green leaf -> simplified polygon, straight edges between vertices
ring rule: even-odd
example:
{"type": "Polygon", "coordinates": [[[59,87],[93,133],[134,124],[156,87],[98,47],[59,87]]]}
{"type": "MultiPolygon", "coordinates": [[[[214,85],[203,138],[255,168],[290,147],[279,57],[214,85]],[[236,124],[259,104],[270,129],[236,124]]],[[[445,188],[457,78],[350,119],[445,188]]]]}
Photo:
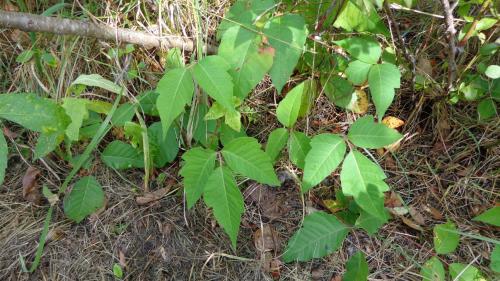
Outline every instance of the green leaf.
{"type": "Polygon", "coordinates": [[[241,130],[241,115],[239,111],[234,109],[232,110],[230,110],[226,111],[224,120],[225,124],[232,128],[234,130],[238,132],[241,130]]]}
{"type": "Polygon", "coordinates": [[[6,168],[7,168],[8,156],[8,148],[7,143],[3,134],[2,130],[0,128],[0,187],[4,181],[6,168]]]}
{"type": "Polygon", "coordinates": [[[266,12],[270,13],[274,10],[275,2],[272,0],[237,0],[231,7],[226,14],[218,28],[217,38],[219,38],[224,35],[226,31],[232,27],[237,26],[241,26],[250,31],[255,30],[254,22],[266,12]]]}
{"type": "Polygon", "coordinates": [[[433,230],[434,236],[434,246],[436,253],[441,254],[445,254],[452,253],[458,247],[460,237],[458,233],[456,233],[456,227],[454,223],[449,221],[444,224],[436,225],[433,230]]]}
{"type": "Polygon", "coordinates": [[[356,31],[361,32],[369,32],[382,34],[386,36],[390,35],[389,31],[384,24],[378,15],[376,11],[372,10],[371,12],[367,13],[361,9],[351,1],[346,1],[338,17],[334,23],[334,27],[341,28],[348,32],[356,31]]]}
{"type": "Polygon", "coordinates": [[[388,191],[388,186],[383,180],[387,177],[379,166],[371,161],[366,156],[355,150],[353,150],[345,157],[340,175],[342,190],[343,193],[348,196],[353,196],[355,201],[359,207],[371,215],[381,220],[387,220],[387,213],[385,210],[384,205],[383,192],[388,191]]]}
{"type": "MultiPolygon", "coordinates": [[[[492,27],[496,24],[498,20],[494,18],[489,18],[485,17],[480,19],[479,20],[474,26],[471,37],[480,35],[480,32],[488,29],[492,27]]],[[[464,26],[460,31],[458,35],[458,40],[462,40],[469,31],[472,26],[472,23],[468,23],[464,25],[464,26]]]]}
{"type": "Polygon", "coordinates": [[[305,164],[305,159],[307,154],[311,148],[310,143],[310,138],[301,132],[294,131],[290,134],[290,138],[288,142],[288,147],[289,157],[290,161],[298,167],[304,170],[305,164]]]}
{"type": "Polygon", "coordinates": [[[377,41],[371,37],[367,36],[360,36],[356,37],[348,37],[342,40],[334,41],[334,43],[340,46],[348,51],[350,55],[356,59],[366,63],[372,64],[376,64],[380,58],[382,51],[381,47],[377,41]]]}
{"type": "Polygon", "coordinates": [[[294,14],[286,14],[282,16],[276,17],[267,22],[264,28],[264,33],[268,38],[271,45],[275,50],[274,62],[269,72],[274,85],[279,93],[292,73],[302,53],[303,49],[308,33],[304,20],[301,16],[294,14]]]}
{"type": "Polygon", "coordinates": [[[159,122],[154,122],[148,129],[148,136],[150,144],[150,148],[153,156],[153,162],[155,167],[159,168],[164,167],[166,163],[172,162],[176,157],[178,153],[179,149],[179,145],[177,139],[177,130],[174,128],[170,128],[166,134],[163,133],[162,124],[159,122]]]}
{"type": "Polygon", "coordinates": [[[247,137],[240,137],[232,141],[223,148],[222,153],[227,164],[231,169],[240,174],[261,183],[279,187],[280,183],[276,175],[271,161],[267,154],[262,150],[260,145],[255,138],[247,137]]]}
{"type": "Polygon", "coordinates": [[[34,153],[34,159],[39,159],[47,155],[56,149],[64,139],[64,134],[63,134],[59,132],[51,132],[49,133],[41,133],[39,137],[38,138],[34,153]]]}
{"type": "Polygon", "coordinates": [[[295,233],[288,243],[283,255],[283,260],[288,263],[296,260],[299,261],[307,261],[316,258],[320,258],[332,253],[338,249],[347,235],[350,228],[341,223],[335,216],[319,211],[309,215],[304,218],[303,226],[295,233]]]}
{"type": "Polygon", "coordinates": [[[495,206],[481,214],[477,216],[472,219],[474,221],[478,221],[500,227],[500,206],[495,206]]]}
{"type": "Polygon", "coordinates": [[[224,166],[214,170],[206,182],[205,189],[203,195],[205,203],[213,209],[214,215],[219,224],[221,225],[230,238],[233,248],[236,248],[237,237],[241,220],[241,216],[244,211],[244,200],[230,169],[224,166]]]}
{"type": "Polygon", "coordinates": [[[306,192],[314,186],[318,184],[334,171],[343,159],[346,151],[346,144],[340,136],[332,134],[320,134],[313,137],[310,143],[311,148],[307,154],[305,161],[304,173],[303,177],[302,192],[306,192]]]}
{"type": "Polygon", "coordinates": [[[337,75],[333,75],[329,80],[327,77],[322,77],[321,82],[325,93],[328,98],[336,105],[343,108],[347,108],[351,103],[354,90],[354,87],[345,79],[337,75]]]}
{"type": "Polygon", "coordinates": [[[165,62],[166,68],[169,69],[182,68],[185,66],[184,59],[182,52],[179,48],[176,47],[169,50],[168,51],[166,55],[165,62]]]}
{"type": "Polygon", "coordinates": [[[358,251],[349,259],[346,265],[346,272],[341,280],[345,281],[366,281],[368,276],[369,271],[365,256],[362,251],[358,251]]]}
{"type": "Polygon", "coordinates": [[[75,141],[79,141],[79,130],[83,123],[83,120],[88,118],[89,114],[87,108],[87,100],[83,99],[71,98],[64,98],[62,106],[64,108],[65,112],[70,118],[71,122],[66,129],[66,135],[70,140],[75,141]]]}
{"type": "Polygon", "coordinates": [[[112,117],[111,121],[114,126],[119,127],[124,126],[126,122],[130,122],[133,118],[135,114],[135,105],[134,105],[130,103],[125,103],[121,105],[120,105],[115,112],[112,117]]]}
{"type": "Polygon", "coordinates": [[[231,66],[229,73],[233,78],[234,88],[234,94],[241,98],[245,98],[248,94],[262,79],[266,73],[271,67],[273,63],[273,50],[268,48],[259,47],[259,41],[256,33],[245,28],[242,26],[236,25],[229,28],[225,31],[218,49],[218,55],[224,58],[231,66]]]}
{"type": "Polygon", "coordinates": [[[127,169],[132,168],[144,168],[144,157],[141,152],[140,152],[129,144],[123,142],[118,140],[116,140],[107,145],[107,146],[102,153],[101,158],[104,163],[109,167],[119,170],[127,169]]]}
{"type": "Polygon", "coordinates": [[[220,131],[220,138],[221,142],[223,145],[227,145],[229,143],[233,140],[240,137],[245,137],[247,136],[245,130],[241,127],[240,131],[236,131],[227,125],[222,123],[220,131]]]}
{"type": "Polygon", "coordinates": [[[484,99],[479,103],[477,108],[479,120],[486,120],[491,118],[497,115],[497,110],[495,102],[491,98],[487,98],[485,99],[484,99]]]}
{"type": "MultiPolygon", "coordinates": [[[[359,216],[356,220],[355,222],[355,226],[363,229],[370,235],[377,233],[380,228],[388,221],[389,218],[386,213],[384,217],[376,216],[372,214],[361,209],[362,210],[359,210],[360,215],[359,216]]],[[[381,205],[383,204],[383,200],[377,199],[375,199],[378,204],[381,205]]]]}
{"type": "Polygon", "coordinates": [[[106,102],[99,100],[86,100],[87,104],[87,109],[91,111],[103,114],[108,114],[112,107],[112,104],[108,102],[106,102]]]}
{"type": "Polygon", "coordinates": [[[348,133],[348,137],[351,142],[355,145],[360,147],[374,149],[383,147],[391,144],[397,141],[402,138],[402,135],[394,129],[388,127],[381,123],[375,123],[373,116],[369,115],[357,119],[351,126],[348,133]]]}
{"type": "Polygon", "coordinates": [[[35,94],[0,94],[0,119],[5,119],[16,123],[30,130],[43,133],[59,132],[63,134],[66,128],[70,122],[70,118],[66,115],[63,108],[52,100],[47,98],[42,98],[35,94]]]}
{"type": "Polygon", "coordinates": [[[345,72],[348,79],[350,81],[355,85],[362,85],[366,82],[368,78],[368,74],[372,65],[358,60],[354,60],[349,63],[347,68],[345,72]]]}
{"type": "Polygon", "coordinates": [[[123,278],[123,271],[120,265],[116,263],[113,266],[113,273],[116,278],[121,279],[123,278]]]}
{"type": "Polygon", "coordinates": [[[206,56],[198,62],[193,68],[193,75],[197,82],[206,93],[218,102],[224,107],[229,110],[234,109],[233,98],[233,85],[232,78],[227,71],[230,67],[229,65],[221,56],[206,56]]]}
{"type": "Polygon", "coordinates": [[[163,131],[167,132],[171,126],[173,121],[182,113],[184,112],[185,105],[190,103],[194,92],[194,84],[189,70],[185,68],[177,68],[167,72],[158,83],[157,87],[155,91],[159,94],[156,104],[163,127],[163,131]]]}
{"type": "Polygon", "coordinates": [[[498,65],[489,65],[486,70],[485,73],[486,76],[492,79],[496,79],[500,78],[500,66],[498,65]]]}
{"type": "Polygon", "coordinates": [[[191,209],[201,196],[205,188],[207,181],[214,170],[216,157],[216,152],[209,149],[205,149],[198,147],[189,150],[182,155],[184,163],[179,173],[183,178],[184,191],[186,195],[187,207],[191,209]]]}
{"type": "Polygon", "coordinates": [[[386,111],[392,102],[394,98],[394,88],[399,88],[401,75],[398,68],[395,65],[387,63],[373,65],[370,69],[368,76],[368,80],[373,101],[375,105],[378,118],[381,121],[386,111]]]}
{"type": "Polygon", "coordinates": [[[491,254],[490,263],[489,267],[490,265],[491,270],[497,273],[500,273],[500,245],[496,244],[491,254]]]}
{"type": "Polygon", "coordinates": [[[306,117],[309,112],[311,108],[319,93],[317,87],[318,85],[316,80],[314,79],[308,79],[303,82],[304,86],[301,104],[300,109],[298,115],[298,117],[306,117]]]}
{"type": "Polygon", "coordinates": [[[158,97],[159,97],[159,93],[152,91],[146,91],[138,96],[137,99],[139,103],[139,109],[146,114],[152,116],[159,116],[159,113],[156,105],[158,97]]]}
{"type": "Polygon", "coordinates": [[[279,104],[276,110],[278,121],[286,127],[293,127],[298,117],[300,109],[301,109],[302,97],[304,91],[304,87],[305,83],[303,82],[292,89],[279,104]]]}
{"type": "Polygon", "coordinates": [[[82,74],[84,75],[81,75],[75,80],[71,83],[71,87],[72,87],[76,85],[83,85],[93,87],[98,87],[114,93],[118,94],[121,92],[122,88],[113,82],[104,78],[101,76],[97,74],[92,74],[88,75],[82,74]]]}
{"type": "Polygon", "coordinates": [[[29,61],[33,56],[35,52],[33,50],[29,49],[24,51],[17,56],[16,61],[18,63],[25,63],[29,61]]]}
{"type": "Polygon", "coordinates": [[[64,211],[67,217],[78,223],[88,216],[104,206],[105,197],[101,186],[94,177],[88,176],[80,179],[79,181],[75,183],[70,193],[65,196],[64,201],[64,211]]]}
{"type": "Polygon", "coordinates": [[[268,139],[266,146],[266,150],[265,151],[271,160],[272,161],[274,162],[280,154],[282,150],[285,146],[289,137],[289,135],[288,131],[284,128],[277,128],[270,133],[268,139]]]}
{"type": "Polygon", "coordinates": [[[127,137],[134,148],[138,148],[142,149],[143,147],[143,128],[138,123],[132,122],[126,122],[123,128],[125,137],[127,137]]]}
{"type": "Polygon", "coordinates": [[[425,263],[422,267],[420,273],[421,276],[423,281],[445,281],[446,275],[445,270],[442,263],[441,262],[438,257],[433,257],[426,261],[425,263]]]}
{"type": "Polygon", "coordinates": [[[454,281],[488,281],[482,275],[480,271],[475,267],[471,265],[457,263],[453,263],[449,265],[449,270],[451,278],[454,281]]]}

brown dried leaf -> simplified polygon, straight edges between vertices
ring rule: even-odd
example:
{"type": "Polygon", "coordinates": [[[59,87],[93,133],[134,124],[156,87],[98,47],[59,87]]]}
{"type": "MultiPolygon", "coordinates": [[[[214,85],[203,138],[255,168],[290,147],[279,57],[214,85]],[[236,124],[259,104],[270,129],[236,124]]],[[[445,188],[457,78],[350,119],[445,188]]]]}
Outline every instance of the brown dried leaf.
{"type": "Polygon", "coordinates": [[[126,268],[127,264],[126,266],[126,258],[124,253],[122,252],[124,251],[119,250],[119,263],[122,268],[126,268]]]}
{"type": "Polygon", "coordinates": [[[389,208],[399,207],[403,206],[401,197],[396,193],[392,191],[391,191],[385,200],[385,206],[389,208]]]}
{"type": "Polygon", "coordinates": [[[4,126],[3,129],[3,133],[6,137],[14,139],[17,137],[17,134],[13,132],[9,129],[7,128],[9,127],[4,126]]]}
{"type": "Polygon", "coordinates": [[[150,192],[146,193],[141,196],[136,197],[136,203],[139,205],[143,205],[160,200],[162,198],[169,192],[170,188],[171,187],[166,187],[150,192]]]}
{"type": "Polygon", "coordinates": [[[258,252],[276,251],[279,243],[278,242],[278,236],[272,225],[268,224],[264,224],[262,228],[257,229],[254,233],[253,238],[254,236],[254,244],[258,252]]]}
{"type": "Polygon", "coordinates": [[[420,225],[425,225],[425,219],[423,215],[413,207],[411,205],[409,208],[409,212],[411,216],[415,221],[417,223],[420,225]]]}
{"type": "Polygon", "coordinates": [[[416,223],[412,220],[405,217],[401,217],[402,221],[408,226],[416,230],[420,231],[424,231],[423,228],[416,223]]]}
{"type": "Polygon", "coordinates": [[[443,215],[442,214],[439,210],[431,206],[425,205],[423,206],[424,210],[425,210],[429,213],[430,213],[433,218],[433,219],[437,220],[441,220],[443,219],[443,215]]]}
{"type": "Polygon", "coordinates": [[[433,75],[433,69],[431,61],[424,56],[420,56],[417,61],[416,69],[418,74],[420,74],[424,76],[425,77],[432,77],[433,75]]]}
{"type": "Polygon", "coordinates": [[[42,201],[42,195],[40,189],[40,187],[37,182],[37,178],[41,172],[41,171],[34,167],[30,166],[25,173],[22,179],[22,194],[24,199],[35,204],[40,205],[42,201]]]}

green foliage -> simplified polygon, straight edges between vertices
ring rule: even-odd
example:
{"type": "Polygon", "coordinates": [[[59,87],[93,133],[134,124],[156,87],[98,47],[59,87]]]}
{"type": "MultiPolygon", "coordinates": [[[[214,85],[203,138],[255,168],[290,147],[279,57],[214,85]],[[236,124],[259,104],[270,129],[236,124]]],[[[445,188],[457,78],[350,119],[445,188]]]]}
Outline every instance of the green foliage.
{"type": "Polygon", "coordinates": [[[123,271],[120,265],[116,263],[113,266],[113,274],[116,278],[121,279],[123,278],[123,271]]]}
{"type": "Polygon", "coordinates": [[[456,231],[456,227],[454,223],[449,221],[444,224],[436,225],[433,230],[434,234],[434,246],[436,253],[441,254],[447,254],[453,252],[457,248],[460,239],[460,235],[456,231]]]}
{"type": "Polygon", "coordinates": [[[356,31],[361,32],[369,32],[377,34],[381,34],[387,36],[389,35],[389,31],[380,18],[374,9],[369,9],[369,11],[365,11],[360,8],[354,3],[355,1],[350,0],[344,2],[344,6],[343,6],[337,19],[333,25],[338,28],[342,28],[348,32],[356,31]]]}
{"type": "Polygon", "coordinates": [[[118,107],[115,113],[112,117],[111,121],[113,125],[117,127],[124,126],[125,124],[126,123],[131,121],[135,114],[135,105],[134,105],[130,103],[124,103],[118,107]]]}
{"type": "Polygon", "coordinates": [[[344,39],[337,41],[333,42],[338,45],[347,50],[352,57],[360,61],[370,64],[376,64],[380,58],[382,50],[379,44],[376,40],[372,38],[367,36],[361,37],[348,37],[344,39]]]}
{"type": "Polygon", "coordinates": [[[64,211],[67,217],[78,223],[88,216],[104,206],[105,197],[101,186],[94,177],[87,176],[82,178],[75,183],[70,193],[65,196],[64,201],[64,211]]]}
{"type": "Polygon", "coordinates": [[[261,146],[256,139],[248,137],[241,137],[233,140],[223,147],[222,154],[227,164],[234,171],[244,176],[262,183],[274,186],[281,185],[276,175],[271,161],[269,157],[261,148],[261,146]]]}
{"type": "Polygon", "coordinates": [[[290,135],[288,142],[288,147],[289,157],[290,161],[298,167],[304,170],[305,164],[305,160],[306,156],[311,148],[310,143],[310,138],[301,132],[293,131],[290,135]]]}
{"type": "Polygon", "coordinates": [[[229,236],[232,242],[233,248],[236,248],[237,234],[238,234],[241,216],[244,211],[244,200],[230,169],[224,166],[217,168],[212,172],[205,185],[203,196],[206,204],[213,209],[215,218],[224,229],[229,236]]]}
{"type": "Polygon", "coordinates": [[[276,114],[279,122],[286,127],[293,127],[298,118],[302,103],[302,98],[303,96],[305,83],[303,82],[292,89],[286,96],[279,104],[276,110],[276,114]]]}
{"type": "Polygon", "coordinates": [[[306,192],[314,186],[318,184],[335,170],[343,159],[346,149],[346,144],[340,136],[331,134],[320,134],[313,137],[310,143],[311,148],[307,154],[305,160],[304,172],[302,188],[302,192],[306,192]]]}
{"type": "Polygon", "coordinates": [[[186,195],[186,199],[188,208],[193,207],[203,193],[207,180],[214,170],[216,157],[216,152],[209,149],[198,148],[197,147],[189,150],[181,156],[185,163],[179,173],[183,178],[184,191],[186,195]]]}
{"type": "Polygon", "coordinates": [[[355,88],[345,79],[339,76],[335,75],[330,78],[326,77],[322,77],[321,82],[325,93],[328,98],[336,105],[343,108],[348,108],[352,100],[353,93],[355,88]]]}
{"type": "Polygon", "coordinates": [[[489,267],[490,265],[491,270],[497,273],[500,273],[500,245],[496,244],[491,254],[490,263],[489,267]]]}
{"type": "Polygon", "coordinates": [[[101,158],[104,163],[109,167],[119,170],[127,169],[132,168],[144,168],[144,158],[143,154],[136,149],[131,145],[118,140],[115,140],[107,145],[107,146],[102,153],[101,158]]]}
{"type": "Polygon", "coordinates": [[[321,212],[314,212],[304,218],[303,227],[297,231],[288,243],[283,255],[283,259],[285,262],[298,261],[307,261],[311,259],[323,257],[337,250],[347,235],[349,228],[340,222],[335,216],[321,212]]]}
{"type": "Polygon", "coordinates": [[[234,110],[233,95],[233,85],[232,78],[227,71],[231,67],[222,57],[213,55],[215,56],[209,56],[204,58],[194,65],[193,70],[193,75],[196,81],[205,92],[225,108],[228,110],[234,110]]]}
{"type": "Polygon", "coordinates": [[[368,76],[368,81],[373,101],[374,102],[379,120],[383,120],[382,119],[386,111],[394,99],[395,91],[394,89],[400,87],[400,81],[401,75],[398,69],[395,65],[388,63],[383,63],[381,64],[373,65],[370,69],[368,76]]]}
{"type": "Polygon", "coordinates": [[[264,34],[268,37],[270,45],[274,48],[274,62],[269,72],[274,85],[279,93],[292,73],[301,55],[308,33],[304,20],[301,16],[293,14],[286,14],[274,18],[267,22],[264,28],[264,34]]]}
{"type": "Polygon", "coordinates": [[[66,129],[66,136],[72,141],[78,141],[80,137],[79,132],[80,128],[83,124],[83,121],[89,117],[87,106],[87,100],[83,99],[71,98],[64,98],[63,100],[62,107],[64,108],[66,115],[70,117],[71,122],[66,129]]]}
{"type": "Polygon", "coordinates": [[[346,71],[347,79],[355,85],[364,85],[368,78],[368,74],[372,65],[358,60],[354,60],[349,63],[347,68],[346,71]]]}
{"type": "Polygon", "coordinates": [[[485,75],[490,78],[492,79],[496,79],[500,78],[500,66],[498,65],[490,65],[486,68],[485,73],[485,75]]]}
{"type": "Polygon", "coordinates": [[[341,280],[345,281],[366,281],[368,276],[369,271],[365,256],[360,250],[353,255],[351,257],[348,261],[346,265],[346,272],[341,280]]]}
{"type": "Polygon", "coordinates": [[[458,263],[453,263],[449,265],[449,269],[450,275],[452,280],[459,281],[486,281],[486,280],[482,275],[480,271],[475,267],[471,265],[464,264],[458,263]]]}
{"type": "Polygon", "coordinates": [[[446,275],[444,267],[440,260],[436,257],[432,257],[427,261],[425,263],[422,267],[420,273],[421,276],[423,281],[445,281],[446,275]]]}
{"type": "Polygon", "coordinates": [[[376,164],[371,161],[365,156],[356,150],[352,150],[346,157],[342,166],[342,170],[340,176],[342,191],[345,195],[352,196],[359,207],[367,213],[381,221],[385,221],[388,219],[388,215],[384,207],[384,201],[383,192],[388,191],[389,188],[384,181],[386,177],[381,168],[376,164]]]}
{"type": "Polygon", "coordinates": [[[177,68],[167,72],[159,82],[155,90],[159,95],[156,102],[156,106],[159,110],[159,113],[163,127],[163,131],[167,132],[176,118],[182,113],[184,112],[185,105],[190,103],[194,92],[194,84],[189,70],[185,68],[177,68]]]}
{"type": "Polygon", "coordinates": [[[7,166],[8,158],[8,150],[7,143],[4,136],[2,131],[0,129],[0,185],[3,183],[7,166]]]}
{"type": "Polygon", "coordinates": [[[274,162],[280,154],[282,150],[285,146],[289,137],[289,135],[288,131],[284,128],[277,128],[270,133],[268,139],[266,146],[265,151],[271,160],[272,161],[274,162]]]}
{"type": "Polygon", "coordinates": [[[375,123],[373,116],[369,115],[357,119],[355,123],[351,126],[348,133],[348,137],[351,142],[357,146],[365,148],[369,148],[374,149],[383,147],[393,143],[402,138],[402,135],[395,130],[388,127],[381,123],[375,123]]]}
{"type": "Polygon", "coordinates": [[[163,132],[163,128],[161,122],[154,122],[147,130],[148,136],[150,144],[149,145],[153,161],[155,167],[159,168],[163,167],[168,163],[172,162],[176,157],[179,150],[179,146],[177,140],[177,130],[171,127],[165,135],[163,132]]]}
{"type": "Polygon", "coordinates": [[[97,74],[91,74],[89,75],[80,75],[77,79],[73,81],[71,85],[72,87],[76,87],[78,85],[83,85],[91,87],[98,87],[104,89],[113,93],[118,94],[121,92],[122,88],[111,81],[108,80],[97,74]]]}
{"type": "Polygon", "coordinates": [[[500,227],[500,207],[496,206],[473,218],[474,221],[477,221],[493,225],[499,227],[500,227]]]}
{"type": "Polygon", "coordinates": [[[64,134],[66,128],[70,122],[70,118],[66,114],[63,108],[52,100],[47,98],[42,98],[35,94],[0,94],[0,118],[14,122],[32,131],[43,133],[56,133],[64,134]]]}

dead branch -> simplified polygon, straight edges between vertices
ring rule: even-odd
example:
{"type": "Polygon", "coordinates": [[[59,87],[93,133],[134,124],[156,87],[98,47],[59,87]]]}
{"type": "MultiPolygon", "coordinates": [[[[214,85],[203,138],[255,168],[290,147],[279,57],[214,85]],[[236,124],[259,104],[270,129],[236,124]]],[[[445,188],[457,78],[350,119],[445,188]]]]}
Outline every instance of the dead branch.
{"type": "MultiPolygon", "coordinates": [[[[173,35],[160,37],[143,32],[120,28],[111,27],[103,24],[98,24],[85,21],[56,18],[26,13],[1,11],[0,9],[0,28],[17,29],[28,32],[44,32],[62,35],[70,35],[75,36],[90,37],[102,40],[124,43],[130,43],[150,48],[156,47],[168,49],[176,47],[186,51],[194,51],[194,44],[192,40],[173,35]]],[[[213,46],[204,46],[205,51],[211,54],[215,53],[217,48],[213,46]]]]}
{"type": "Polygon", "coordinates": [[[449,55],[448,68],[448,90],[452,89],[457,75],[456,54],[457,50],[455,41],[456,31],[454,24],[453,10],[456,5],[452,7],[450,5],[449,0],[441,0],[444,11],[445,21],[447,28],[448,38],[449,52],[448,57],[449,55]]]}

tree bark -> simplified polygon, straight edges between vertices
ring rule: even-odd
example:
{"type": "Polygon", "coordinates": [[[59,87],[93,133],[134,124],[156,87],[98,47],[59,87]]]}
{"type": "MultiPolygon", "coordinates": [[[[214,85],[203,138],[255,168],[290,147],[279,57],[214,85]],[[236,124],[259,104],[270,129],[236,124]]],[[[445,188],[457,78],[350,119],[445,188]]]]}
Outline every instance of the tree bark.
{"type": "MultiPolygon", "coordinates": [[[[28,32],[44,32],[62,35],[68,35],[88,37],[121,43],[130,43],[143,46],[147,48],[158,47],[167,49],[176,47],[186,51],[193,51],[195,47],[195,43],[191,40],[172,35],[162,37],[156,36],[143,32],[120,28],[116,28],[101,24],[97,24],[86,21],[64,19],[31,14],[27,13],[0,11],[0,28],[8,28],[17,29],[28,32]]],[[[216,53],[217,48],[209,45],[204,47],[204,51],[210,54],[216,53]]]]}

